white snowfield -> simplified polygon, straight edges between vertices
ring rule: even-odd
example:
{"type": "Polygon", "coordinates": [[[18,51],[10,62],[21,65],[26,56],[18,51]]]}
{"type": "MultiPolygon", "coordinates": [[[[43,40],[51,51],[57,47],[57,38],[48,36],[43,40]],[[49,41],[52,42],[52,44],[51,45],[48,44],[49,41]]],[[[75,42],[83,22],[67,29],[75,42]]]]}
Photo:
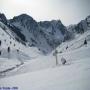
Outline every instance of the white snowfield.
{"type": "Polygon", "coordinates": [[[86,32],[80,36],[76,37],[77,38],[73,40],[68,42],[63,43],[57,48],[58,52],[61,52],[57,54],[58,58],[58,63],[57,67],[56,64],[55,57],[53,55],[53,51],[50,55],[44,56],[41,55],[41,56],[36,55],[34,59],[33,57],[32,60],[26,62],[21,66],[13,71],[8,73],[5,73],[6,77],[7,78],[0,78],[0,87],[3,88],[8,87],[10,88],[15,87],[19,88],[16,90],[90,90],[90,31],[88,31],[86,32]],[[66,65],[62,65],[61,62],[61,58],[63,57],[65,58],[67,62],[66,65]],[[83,45],[85,38],[87,39],[87,45],[83,45]],[[68,44],[68,49],[66,49],[66,47],[68,44]],[[21,74],[22,73],[24,74],[21,74]],[[9,76],[11,77],[8,77],[9,76]]]}
{"type": "Polygon", "coordinates": [[[58,66],[53,68],[50,68],[38,71],[28,73],[20,75],[15,76],[2,79],[0,79],[0,87],[10,87],[10,88],[14,87],[18,87],[18,90],[90,90],[90,59],[89,57],[85,57],[87,58],[77,60],[75,61],[71,61],[73,62],[69,65],[62,66],[58,66]]]}

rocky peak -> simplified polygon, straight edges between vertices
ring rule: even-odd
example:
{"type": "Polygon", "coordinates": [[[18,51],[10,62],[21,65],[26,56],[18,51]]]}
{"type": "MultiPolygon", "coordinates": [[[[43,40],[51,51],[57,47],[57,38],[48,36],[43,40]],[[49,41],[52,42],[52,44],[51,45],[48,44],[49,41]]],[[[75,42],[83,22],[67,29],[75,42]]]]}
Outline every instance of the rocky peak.
{"type": "Polygon", "coordinates": [[[3,13],[0,13],[0,21],[6,24],[7,23],[7,19],[3,13]]]}
{"type": "Polygon", "coordinates": [[[62,23],[60,20],[53,20],[51,21],[47,21],[39,22],[39,24],[41,27],[46,29],[49,30],[49,32],[53,32],[51,33],[56,32],[56,30],[60,31],[64,36],[66,29],[66,28],[62,23]],[[52,31],[50,31],[50,30],[51,30],[52,31]]]}
{"type": "Polygon", "coordinates": [[[16,24],[18,23],[23,27],[29,30],[29,31],[33,29],[35,29],[35,27],[38,27],[37,22],[30,16],[26,14],[22,14],[18,16],[16,16],[12,19],[10,20],[10,24],[11,23],[16,26],[18,26],[16,24]]]}

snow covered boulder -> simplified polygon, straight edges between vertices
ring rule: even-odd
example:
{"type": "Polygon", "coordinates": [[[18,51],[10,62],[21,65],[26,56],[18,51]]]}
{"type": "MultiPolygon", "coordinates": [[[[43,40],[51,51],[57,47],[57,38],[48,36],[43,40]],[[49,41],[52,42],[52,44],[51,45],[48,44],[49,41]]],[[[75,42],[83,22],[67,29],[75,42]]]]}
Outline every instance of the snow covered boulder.
{"type": "Polygon", "coordinates": [[[66,59],[62,57],[61,59],[61,63],[64,65],[66,63],[66,59]]]}

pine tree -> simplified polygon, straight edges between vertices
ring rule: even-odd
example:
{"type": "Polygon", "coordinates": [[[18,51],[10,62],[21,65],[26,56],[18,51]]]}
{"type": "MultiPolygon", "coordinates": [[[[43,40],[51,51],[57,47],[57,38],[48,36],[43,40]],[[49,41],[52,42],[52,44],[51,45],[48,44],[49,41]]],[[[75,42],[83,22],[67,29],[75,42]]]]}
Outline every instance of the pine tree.
{"type": "Polygon", "coordinates": [[[1,45],[1,39],[0,41],[0,47],[1,45]]]}
{"type": "Polygon", "coordinates": [[[0,56],[1,54],[1,43],[2,43],[0,39],[0,56]]]}
{"type": "Polygon", "coordinates": [[[7,50],[9,54],[10,51],[10,47],[9,46],[7,50]]]}
{"type": "Polygon", "coordinates": [[[0,50],[0,54],[1,56],[1,52],[0,50]]]}
{"type": "Polygon", "coordinates": [[[84,43],[84,45],[87,45],[87,40],[85,38],[84,43]]]}
{"type": "Polygon", "coordinates": [[[7,48],[8,54],[8,60],[10,57],[10,47],[7,48]]]}

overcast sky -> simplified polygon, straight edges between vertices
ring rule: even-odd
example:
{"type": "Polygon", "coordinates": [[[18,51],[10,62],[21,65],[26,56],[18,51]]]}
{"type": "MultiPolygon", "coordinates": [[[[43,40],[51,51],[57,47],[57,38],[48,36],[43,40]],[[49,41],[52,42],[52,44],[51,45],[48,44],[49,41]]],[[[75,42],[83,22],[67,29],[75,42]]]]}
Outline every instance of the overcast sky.
{"type": "Polygon", "coordinates": [[[60,19],[64,25],[74,24],[79,22],[81,20],[85,18],[86,18],[86,16],[90,15],[90,0],[0,0],[0,12],[5,14],[8,19],[13,18],[15,16],[19,15],[23,13],[26,13],[34,18],[35,20],[40,21],[49,20],[56,19],[60,19]]]}

